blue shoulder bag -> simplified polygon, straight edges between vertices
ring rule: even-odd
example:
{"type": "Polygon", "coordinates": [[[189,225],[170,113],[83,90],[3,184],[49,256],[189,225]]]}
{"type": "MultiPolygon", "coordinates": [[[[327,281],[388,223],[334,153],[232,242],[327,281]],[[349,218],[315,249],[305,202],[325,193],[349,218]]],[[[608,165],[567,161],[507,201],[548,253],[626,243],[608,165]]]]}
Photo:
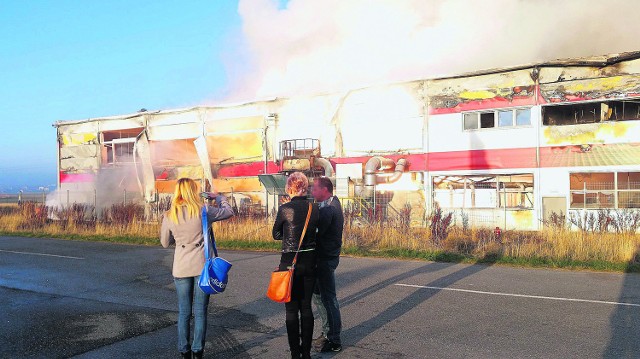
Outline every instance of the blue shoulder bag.
{"type": "Polygon", "coordinates": [[[205,261],[204,267],[200,277],[198,285],[205,294],[217,294],[224,291],[228,282],[228,273],[232,265],[227,261],[220,257],[218,255],[213,229],[209,224],[207,218],[207,207],[203,205],[202,214],[202,221],[204,241],[205,261]],[[214,257],[211,257],[210,242],[213,248],[214,257]]]}

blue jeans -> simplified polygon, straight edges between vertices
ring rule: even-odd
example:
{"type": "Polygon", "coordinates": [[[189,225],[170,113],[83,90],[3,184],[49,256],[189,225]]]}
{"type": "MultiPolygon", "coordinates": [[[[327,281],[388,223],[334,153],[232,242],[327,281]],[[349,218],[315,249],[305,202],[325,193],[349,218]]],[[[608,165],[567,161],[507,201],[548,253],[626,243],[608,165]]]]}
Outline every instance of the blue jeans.
{"type": "Polygon", "coordinates": [[[179,278],[174,278],[174,281],[178,297],[178,305],[179,309],[178,320],[178,350],[182,353],[190,351],[199,352],[203,350],[206,338],[207,318],[207,312],[209,300],[209,295],[204,293],[198,286],[199,275],[195,277],[179,278]],[[194,329],[193,342],[189,344],[190,332],[190,324],[192,312],[194,316],[194,329]]]}
{"type": "Polygon", "coordinates": [[[331,343],[341,344],[340,334],[342,329],[340,308],[337,298],[335,280],[335,271],[339,263],[339,257],[327,258],[329,259],[319,258],[317,262],[317,286],[323,306],[326,311],[328,330],[325,334],[331,343]]]}

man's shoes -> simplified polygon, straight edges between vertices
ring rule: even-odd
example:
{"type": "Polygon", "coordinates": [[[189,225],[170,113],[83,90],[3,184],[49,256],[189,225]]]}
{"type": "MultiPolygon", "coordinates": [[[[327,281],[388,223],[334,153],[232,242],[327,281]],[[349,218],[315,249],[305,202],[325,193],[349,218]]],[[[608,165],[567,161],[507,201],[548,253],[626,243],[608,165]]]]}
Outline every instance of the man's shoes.
{"type": "Polygon", "coordinates": [[[184,359],[192,359],[192,352],[190,351],[186,352],[181,352],[180,355],[181,353],[181,358],[184,359]]]}
{"type": "Polygon", "coordinates": [[[328,339],[321,349],[320,352],[339,352],[343,349],[342,348],[341,344],[333,343],[330,341],[328,339]]]}
{"type": "Polygon", "coordinates": [[[203,357],[203,351],[198,351],[200,352],[193,352],[193,359],[202,359],[203,357]]]}
{"type": "Polygon", "coordinates": [[[316,351],[320,352],[323,347],[328,340],[324,335],[325,334],[321,334],[320,336],[312,341],[312,346],[316,351]]]}

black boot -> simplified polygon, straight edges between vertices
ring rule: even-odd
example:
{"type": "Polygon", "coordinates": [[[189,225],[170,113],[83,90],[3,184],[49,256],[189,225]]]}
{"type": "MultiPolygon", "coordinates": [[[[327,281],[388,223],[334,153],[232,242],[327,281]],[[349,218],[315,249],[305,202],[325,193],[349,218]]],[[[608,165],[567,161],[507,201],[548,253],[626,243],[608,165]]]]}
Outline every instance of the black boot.
{"type": "Polygon", "coordinates": [[[191,359],[192,357],[192,352],[190,351],[186,352],[181,352],[180,355],[181,353],[181,358],[184,359],[191,359]]]}
{"type": "Polygon", "coordinates": [[[301,351],[300,343],[299,322],[296,317],[295,320],[290,320],[286,321],[288,341],[292,359],[299,359],[301,351]]]}
{"type": "Polygon", "coordinates": [[[301,325],[302,329],[301,338],[301,358],[306,359],[311,358],[310,354],[312,345],[312,338],[314,325],[314,321],[313,316],[308,317],[304,316],[301,319],[301,325]]]}
{"type": "Polygon", "coordinates": [[[202,359],[203,357],[203,351],[198,351],[200,352],[193,352],[193,359],[202,359]]]}

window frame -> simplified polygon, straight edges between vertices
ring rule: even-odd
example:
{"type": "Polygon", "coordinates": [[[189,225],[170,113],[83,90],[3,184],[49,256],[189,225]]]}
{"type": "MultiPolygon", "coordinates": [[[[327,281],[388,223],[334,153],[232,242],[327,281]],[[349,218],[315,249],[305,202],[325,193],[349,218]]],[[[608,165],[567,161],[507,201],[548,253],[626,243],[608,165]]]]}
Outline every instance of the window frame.
{"type": "Polygon", "coordinates": [[[514,173],[510,174],[471,174],[455,176],[443,175],[432,176],[431,180],[432,186],[432,200],[436,202],[436,198],[443,195],[449,197],[449,205],[441,204],[442,208],[454,210],[533,210],[535,209],[535,175],[532,173],[514,173]],[[523,189],[511,188],[507,188],[506,183],[512,183],[515,181],[504,181],[508,177],[514,177],[516,176],[530,176],[531,182],[531,186],[524,187],[523,189]],[[490,206],[478,204],[477,197],[486,195],[487,191],[492,192],[494,203],[490,206]],[[487,183],[487,187],[477,186],[478,182],[473,183],[472,178],[483,178],[494,180],[487,183]],[[454,182],[441,182],[435,183],[437,178],[446,178],[448,177],[459,177],[461,181],[457,181],[454,186],[454,182]],[[508,203],[519,196],[520,202],[526,205],[508,205],[508,203]],[[441,187],[441,183],[448,183],[445,188],[441,187]],[[457,202],[462,204],[459,207],[453,204],[457,202]],[[486,193],[479,196],[479,191],[486,193]]]}
{"type": "Polygon", "coordinates": [[[106,159],[106,164],[111,165],[115,165],[125,163],[132,163],[125,161],[119,161],[118,157],[117,146],[128,145],[133,144],[134,146],[132,149],[132,156],[136,155],[134,150],[136,139],[135,137],[130,137],[128,138],[117,138],[110,141],[104,142],[103,145],[107,150],[106,159]],[[111,153],[111,160],[109,160],[109,153],[111,153]]]}
{"type": "Polygon", "coordinates": [[[636,98],[613,98],[605,100],[600,99],[585,101],[555,103],[543,104],[541,107],[541,117],[540,122],[542,127],[563,126],[582,125],[586,124],[609,123],[632,121],[640,121],[640,118],[630,118],[626,119],[624,118],[626,111],[624,105],[627,103],[634,103],[639,104],[640,100],[636,98]],[[600,115],[600,119],[592,122],[587,121],[574,123],[550,124],[545,113],[547,108],[557,107],[558,108],[562,107],[581,106],[597,104],[607,104],[607,106],[611,108],[611,104],[616,102],[621,102],[623,106],[622,109],[622,119],[616,119],[608,118],[603,120],[601,111],[600,115]]]}
{"type": "Polygon", "coordinates": [[[636,194],[640,195],[640,188],[620,188],[619,183],[619,174],[624,173],[636,173],[640,174],[640,171],[617,170],[613,171],[569,172],[569,201],[568,208],[571,210],[597,210],[604,209],[629,210],[640,209],[640,203],[636,206],[620,206],[620,194],[628,195],[631,194],[636,194]],[[593,188],[589,189],[586,181],[583,182],[583,189],[571,189],[571,176],[581,174],[613,174],[613,179],[612,188],[593,188]],[[601,205],[600,198],[613,195],[613,201],[611,206],[601,205]],[[577,202],[582,206],[573,206],[573,200],[574,196],[582,196],[582,202],[577,202]],[[589,203],[588,198],[595,198],[596,203],[589,203]]]}
{"type": "Polygon", "coordinates": [[[496,129],[508,129],[532,127],[532,111],[533,107],[529,106],[530,107],[515,107],[486,110],[482,110],[462,112],[462,128],[463,132],[476,131],[480,131],[496,129]],[[517,111],[529,110],[529,123],[525,125],[517,125],[517,111]],[[481,127],[482,124],[481,119],[482,114],[486,114],[491,112],[493,115],[493,127],[481,127]],[[507,126],[500,126],[500,112],[511,112],[511,124],[507,126]],[[475,128],[467,128],[466,118],[471,115],[475,115],[475,128]]]}

